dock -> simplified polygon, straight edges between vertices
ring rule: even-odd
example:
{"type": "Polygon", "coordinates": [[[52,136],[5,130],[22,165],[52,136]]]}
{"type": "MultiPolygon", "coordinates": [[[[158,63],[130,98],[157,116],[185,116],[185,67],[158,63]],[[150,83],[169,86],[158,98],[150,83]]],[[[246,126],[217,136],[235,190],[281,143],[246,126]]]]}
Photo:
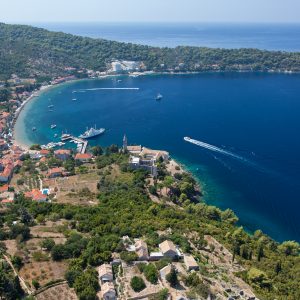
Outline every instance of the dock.
{"type": "Polygon", "coordinates": [[[77,145],[77,152],[82,154],[85,153],[87,148],[88,142],[87,140],[79,138],[80,137],[75,137],[71,135],[66,134],[61,137],[61,141],[66,141],[70,140],[75,142],[77,145]]]}

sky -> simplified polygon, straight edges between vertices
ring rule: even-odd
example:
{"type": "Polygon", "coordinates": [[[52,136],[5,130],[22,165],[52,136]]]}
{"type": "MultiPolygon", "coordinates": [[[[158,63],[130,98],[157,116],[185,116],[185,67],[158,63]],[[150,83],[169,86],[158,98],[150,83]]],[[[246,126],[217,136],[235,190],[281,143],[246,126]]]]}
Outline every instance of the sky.
{"type": "Polygon", "coordinates": [[[83,0],[0,0],[0,22],[13,23],[28,23],[30,24],[48,22],[159,22],[259,22],[300,22],[300,0],[83,0]]]}

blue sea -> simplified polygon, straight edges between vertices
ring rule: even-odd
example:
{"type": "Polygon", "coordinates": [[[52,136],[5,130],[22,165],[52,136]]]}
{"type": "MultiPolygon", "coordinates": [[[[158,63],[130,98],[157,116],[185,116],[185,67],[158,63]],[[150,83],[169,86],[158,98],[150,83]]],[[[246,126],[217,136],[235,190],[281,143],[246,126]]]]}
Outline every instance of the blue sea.
{"type": "Polygon", "coordinates": [[[40,97],[30,101],[21,114],[16,125],[16,138],[25,143],[46,143],[55,140],[54,135],[66,130],[75,135],[82,133],[86,127],[96,125],[107,129],[105,134],[91,141],[91,144],[99,144],[105,146],[115,143],[121,145],[125,132],[130,144],[140,144],[156,149],[164,149],[186,166],[200,181],[206,202],[220,207],[233,209],[240,219],[240,223],[250,232],[259,228],[278,241],[293,239],[300,241],[299,197],[300,193],[300,138],[300,74],[216,73],[192,75],[156,75],[150,76],[111,78],[73,82],[58,86],[44,92],[40,97]],[[216,152],[184,141],[185,135],[215,146],[221,151],[216,152]],[[154,101],[158,92],[163,95],[162,101],[154,101]],[[58,124],[56,129],[49,129],[52,123],[58,124]],[[48,108],[49,104],[55,105],[52,113],[48,108]],[[103,88],[126,88],[108,90],[103,88]],[[30,129],[37,126],[35,133],[30,129]]]}
{"type": "Polygon", "coordinates": [[[267,24],[227,23],[39,23],[33,25],[56,31],[61,31],[72,34],[97,38],[103,38],[111,40],[163,47],[175,47],[181,45],[198,46],[218,48],[256,48],[269,50],[300,51],[300,24],[267,24]]]}

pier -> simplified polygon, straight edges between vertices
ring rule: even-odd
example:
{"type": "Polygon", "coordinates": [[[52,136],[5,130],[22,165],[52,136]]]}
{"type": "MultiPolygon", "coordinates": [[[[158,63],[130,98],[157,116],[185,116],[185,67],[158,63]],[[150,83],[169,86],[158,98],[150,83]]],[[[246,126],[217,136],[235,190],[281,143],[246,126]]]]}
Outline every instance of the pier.
{"type": "Polygon", "coordinates": [[[75,137],[71,135],[67,134],[63,135],[62,134],[61,141],[75,141],[73,142],[77,143],[77,152],[80,153],[84,153],[86,152],[87,144],[88,146],[88,141],[80,138],[79,137],[75,137]]]}

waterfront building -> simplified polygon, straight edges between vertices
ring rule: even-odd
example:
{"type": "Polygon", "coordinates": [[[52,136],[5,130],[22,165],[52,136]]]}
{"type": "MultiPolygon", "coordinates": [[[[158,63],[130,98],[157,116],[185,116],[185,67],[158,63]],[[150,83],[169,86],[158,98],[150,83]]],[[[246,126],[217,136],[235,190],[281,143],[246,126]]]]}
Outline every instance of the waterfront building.
{"type": "Polygon", "coordinates": [[[131,156],[129,160],[129,164],[132,169],[143,169],[150,173],[153,177],[156,177],[157,175],[157,166],[155,165],[155,161],[151,159],[143,159],[140,157],[131,156]]]}

